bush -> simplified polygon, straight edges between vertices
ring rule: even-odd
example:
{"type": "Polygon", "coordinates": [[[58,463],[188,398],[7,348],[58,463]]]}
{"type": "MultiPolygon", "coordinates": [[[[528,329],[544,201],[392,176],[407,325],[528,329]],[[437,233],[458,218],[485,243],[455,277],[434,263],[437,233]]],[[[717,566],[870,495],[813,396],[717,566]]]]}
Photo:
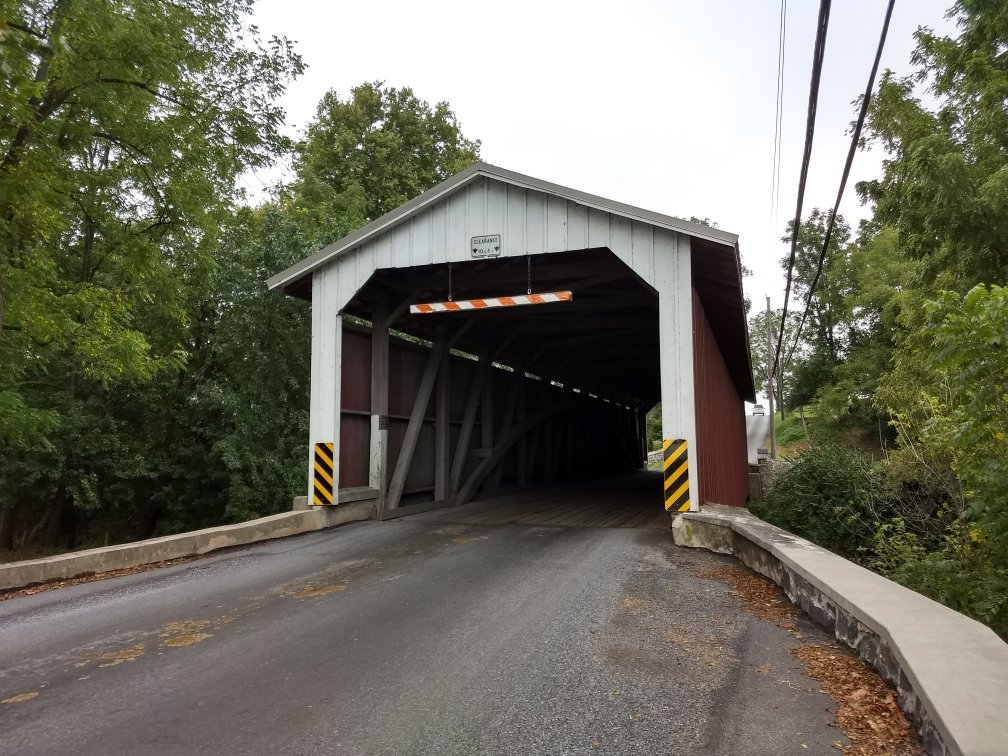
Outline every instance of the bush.
{"type": "Polygon", "coordinates": [[[873,543],[880,509],[885,500],[885,476],[878,468],[873,467],[868,457],[857,451],[834,445],[819,445],[804,450],[792,466],[775,477],[773,489],[765,502],[752,505],[753,512],[764,519],[846,557],[859,558],[873,543]]]}
{"type": "Polygon", "coordinates": [[[1004,541],[991,537],[979,527],[957,519],[946,530],[937,549],[926,547],[919,536],[908,529],[902,518],[895,518],[880,526],[876,535],[876,558],[872,568],[900,584],[932,598],[953,609],[985,623],[1003,638],[1008,640],[1008,567],[1004,541]]]}

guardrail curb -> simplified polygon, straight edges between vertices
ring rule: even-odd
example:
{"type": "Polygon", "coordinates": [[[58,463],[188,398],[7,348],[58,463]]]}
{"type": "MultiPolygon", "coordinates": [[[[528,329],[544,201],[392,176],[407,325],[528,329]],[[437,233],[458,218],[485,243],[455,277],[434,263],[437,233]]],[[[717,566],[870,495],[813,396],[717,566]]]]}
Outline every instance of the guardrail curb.
{"type": "Polygon", "coordinates": [[[315,531],[354,521],[374,519],[376,509],[375,500],[359,501],[339,506],[287,512],[250,521],[118,545],[67,553],[45,558],[0,564],[0,592],[49,582],[139,566],[188,556],[201,555],[215,550],[315,531]]]}
{"type": "Polygon", "coordinates": [[[676,544],[732,554],[749,567],[775,581],[798,607],[853,649],[895,687],[899,704],[915,722],[927,753],[945,756],[1004,756],[1008,742],[1008,645],[986,626],[752,515],[747,510],[706,504],[702,512],[678,514],[672,525],[676,544]]]}

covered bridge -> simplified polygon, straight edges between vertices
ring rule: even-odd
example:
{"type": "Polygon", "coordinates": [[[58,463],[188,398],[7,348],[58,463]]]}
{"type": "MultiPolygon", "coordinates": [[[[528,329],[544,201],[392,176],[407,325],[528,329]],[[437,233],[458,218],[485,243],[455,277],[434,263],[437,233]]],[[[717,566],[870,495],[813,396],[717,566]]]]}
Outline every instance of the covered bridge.
{"type": "Polygon", "coordinates": [[[479,162],[268,280],[268,288],[312,302],[310,433],[308,448],[309,503],[327,505],[375,497],[381,517],[464,503],[512,487],[546,486],[645,467],[647,453],[645,415],[660,401],[665,470],[654,490],[655,508],[696,509],[702,501],[742,506],[748,493],[744,400],[754,400],[737,235],[580,192],[479,162]]]}

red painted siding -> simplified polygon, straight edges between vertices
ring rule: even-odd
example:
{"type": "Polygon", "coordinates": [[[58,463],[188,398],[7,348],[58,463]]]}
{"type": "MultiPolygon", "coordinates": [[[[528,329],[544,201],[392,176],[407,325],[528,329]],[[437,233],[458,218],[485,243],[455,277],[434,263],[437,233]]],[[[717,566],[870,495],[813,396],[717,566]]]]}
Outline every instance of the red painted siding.
{"type": "Polygon", "coordinates": [[[695,460],[701,501],[736,506],[745,506],[748,490],[747,450],[744,405],[731,378],[705,312],[694,289],[692,296],[693,305],[694,377],[697,446],[695,460]]]}

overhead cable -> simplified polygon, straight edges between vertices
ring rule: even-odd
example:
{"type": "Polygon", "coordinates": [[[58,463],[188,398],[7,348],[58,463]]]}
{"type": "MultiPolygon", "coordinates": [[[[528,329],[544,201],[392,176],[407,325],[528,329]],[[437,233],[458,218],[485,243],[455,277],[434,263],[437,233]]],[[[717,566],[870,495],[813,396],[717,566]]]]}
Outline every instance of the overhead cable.
{"type": "Polygon", "coordinates": [[[824,268],[824,264],[838,211],[845,189],[854,157],[857,149],[870,102],[875,80],[883,51],[894,6],[895,0],[889,0],[875,56],[852,137],[835,203],[829,219],[817,265],[817,269],[806,296],[805,305],[797,333],[785,361],[785,365],[789,363],[800,339],[814,292],[824,268]]]}
{"type": "Polygon", "coordinates": [[[774,149],[771,195],[771,223],[776,223],[777,211],[779,204],[780,180],[780,167],[782,132],[784,92],[784,70],[786,39],[786,14],[787,4],[786,0],[781,0],[778,42],[776,107],[775,120],[774,149]]]}
{"type": "Polygon", "coordinates": [[[814,46],[804,149],[799,181],[795,218],[794,219],[783,309],[780,329],[777,341],[773,365],[773,375],[777,373],[791,287],[806,184],[813,140],[819,89],[831,3],[831,0],[820,0],[816,37],[814,46]]]}

